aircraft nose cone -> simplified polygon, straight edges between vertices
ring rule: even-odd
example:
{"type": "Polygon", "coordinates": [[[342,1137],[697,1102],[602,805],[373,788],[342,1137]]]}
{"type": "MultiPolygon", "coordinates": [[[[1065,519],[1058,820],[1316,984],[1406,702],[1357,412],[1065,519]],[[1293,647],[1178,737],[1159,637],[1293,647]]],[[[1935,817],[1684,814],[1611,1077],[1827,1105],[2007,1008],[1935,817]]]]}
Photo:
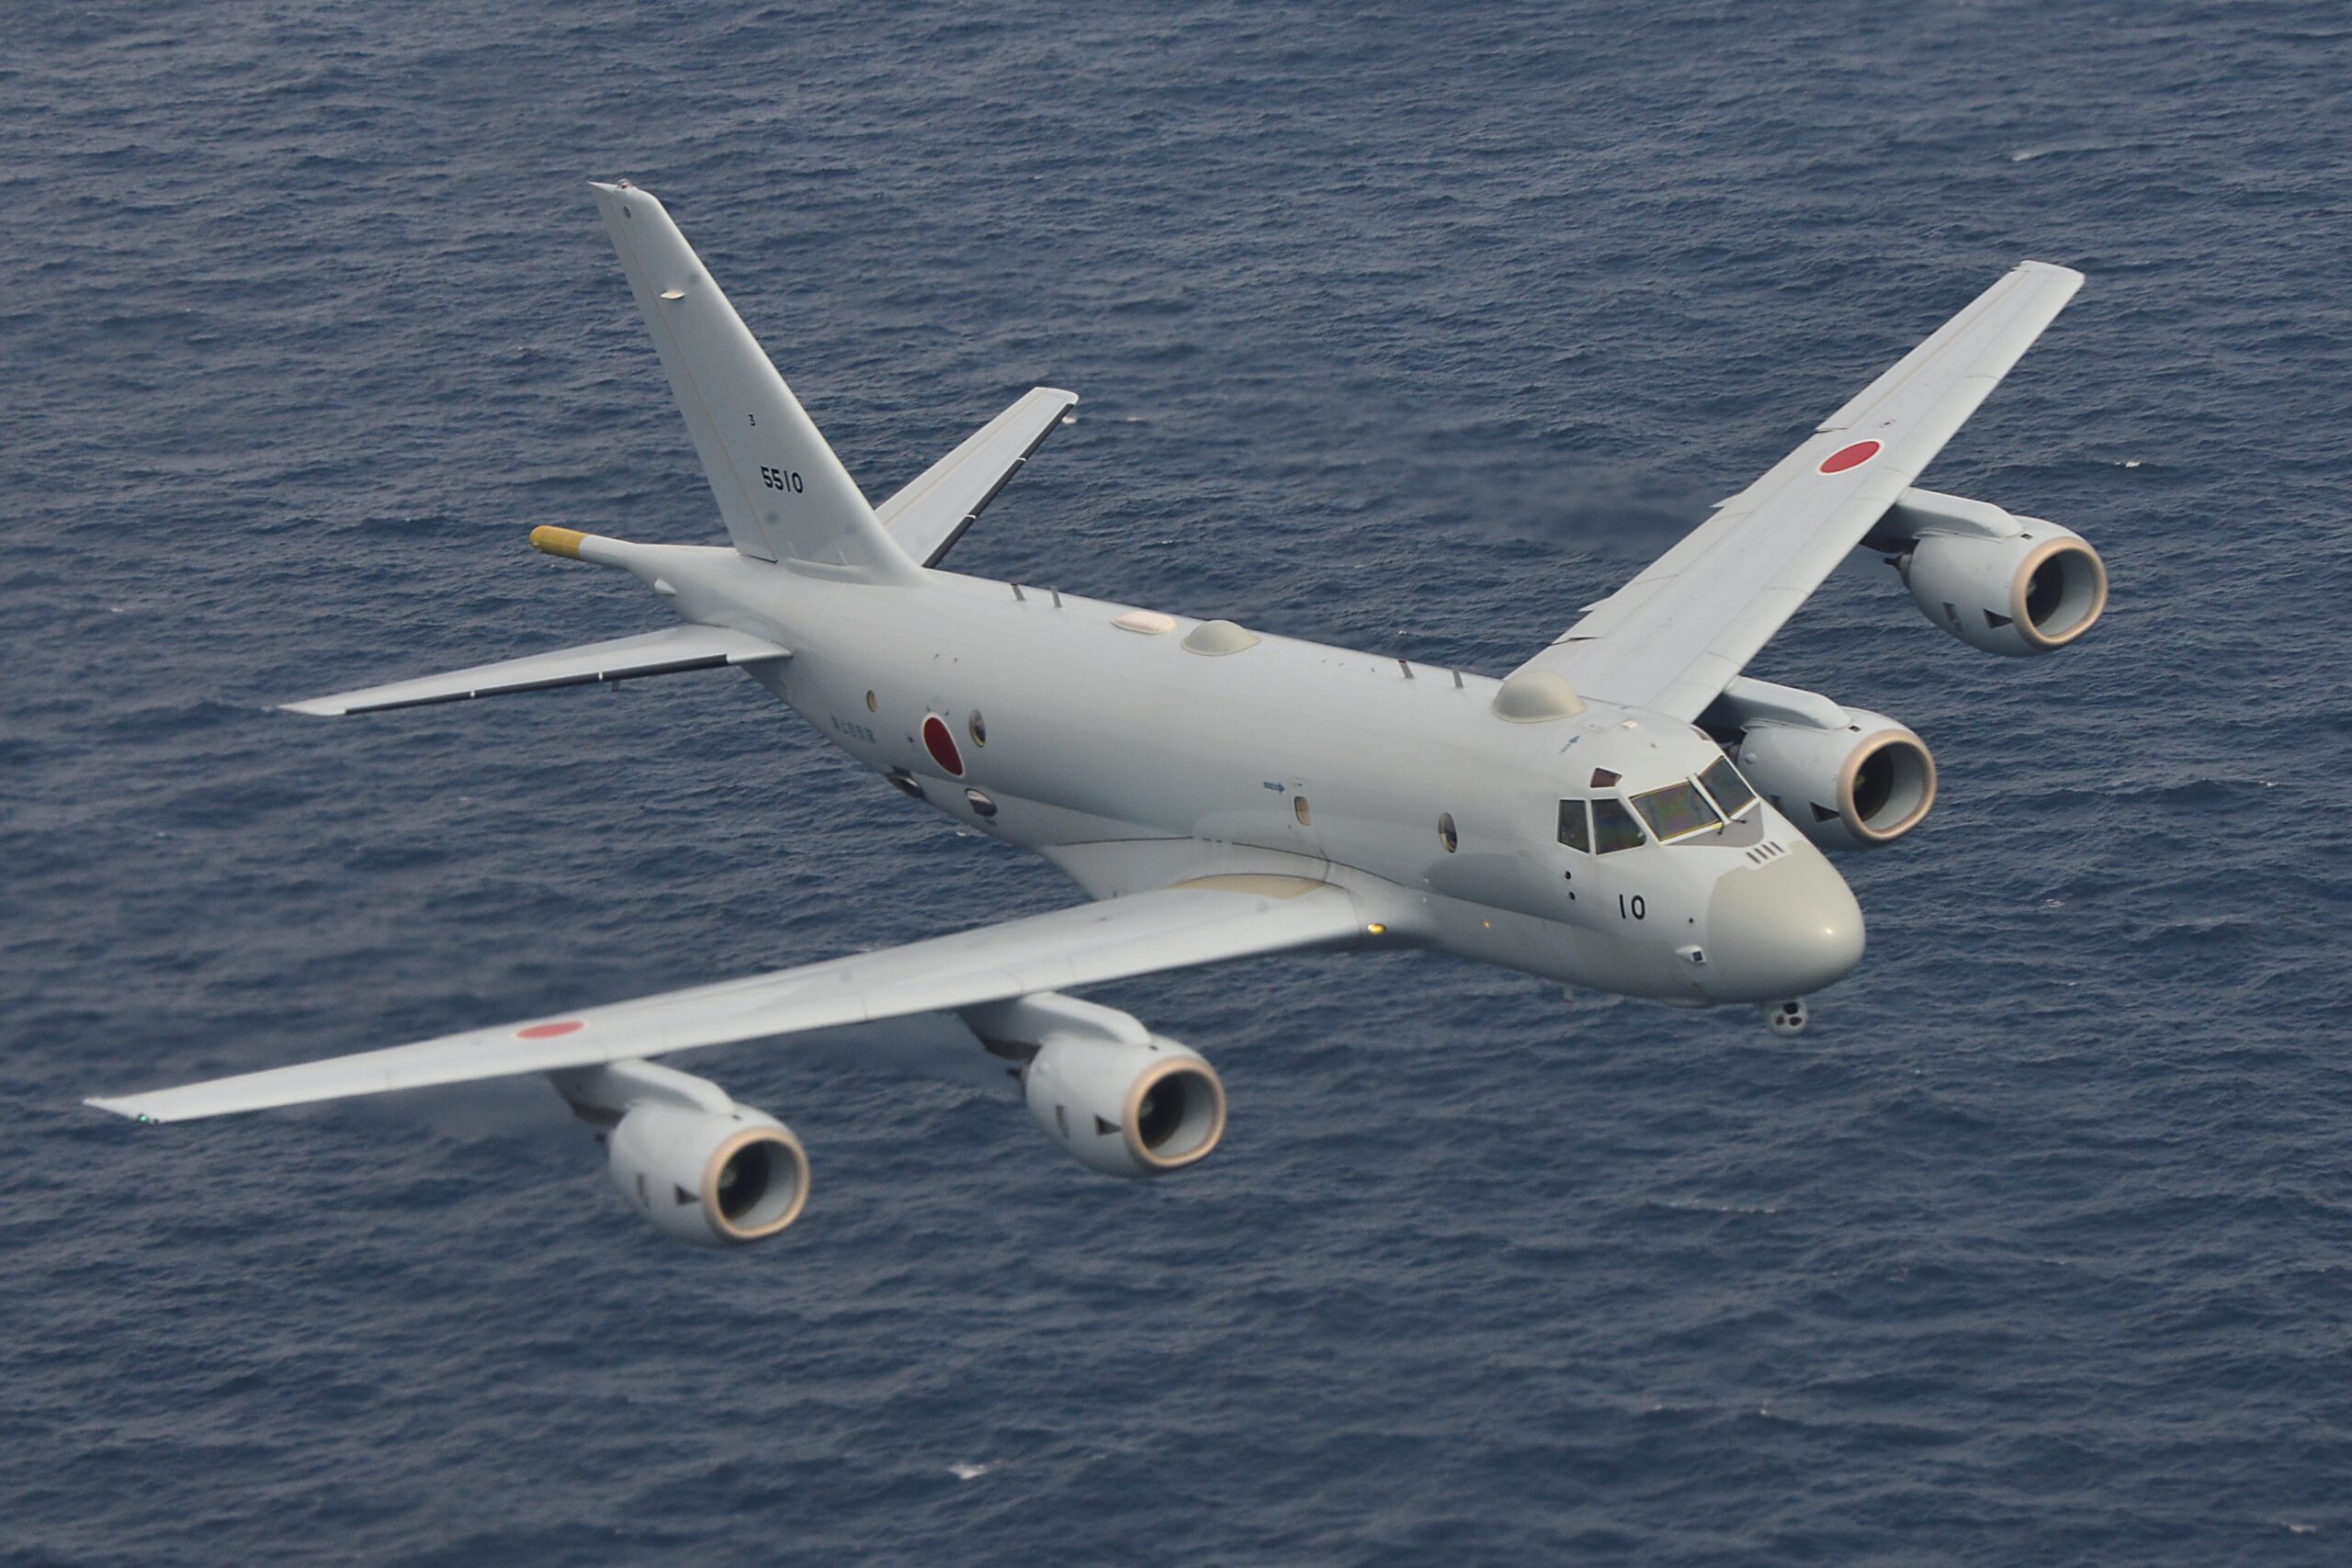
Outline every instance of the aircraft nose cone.
{"type": "Polygon", "coordinates": [[[1705,989],[1718,1000],[1768,1002],[1793,998],[1834,983],[1855,969],[1864,951],[1864,922],[1860,906],[1838,872],[1819,852],[1800,844],[1792,853],[1761,866],[1733,871],[1720,877],[1709,899],[1705,989]]]}

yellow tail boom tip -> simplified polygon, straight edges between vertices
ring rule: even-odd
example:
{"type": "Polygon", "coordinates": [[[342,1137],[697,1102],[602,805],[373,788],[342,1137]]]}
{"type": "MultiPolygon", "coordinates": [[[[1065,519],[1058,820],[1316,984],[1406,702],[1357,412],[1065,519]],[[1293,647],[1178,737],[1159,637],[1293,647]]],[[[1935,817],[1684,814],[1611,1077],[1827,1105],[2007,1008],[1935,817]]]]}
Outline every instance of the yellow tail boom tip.
{"type": "Polygon", "coordinates": [[[541,525],[534,528],[529,537],[532,547],[544,553],[572,558],[580,558],[581,546],[586,536],[579,531],[550,525],[541,525]]]}

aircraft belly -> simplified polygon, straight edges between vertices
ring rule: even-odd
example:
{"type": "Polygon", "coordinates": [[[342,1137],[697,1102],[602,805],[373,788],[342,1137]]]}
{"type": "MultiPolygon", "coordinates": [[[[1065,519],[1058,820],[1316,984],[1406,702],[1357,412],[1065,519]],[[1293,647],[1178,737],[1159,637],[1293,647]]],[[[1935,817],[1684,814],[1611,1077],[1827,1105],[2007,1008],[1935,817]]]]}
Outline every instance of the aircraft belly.
{"type": "MultiPolygon", "coordinates": [[[[1335,869],[1327,862],[1228,843],[1174,837],[1074,841],[1040,846],[1040,852],[1091,897],[1103,898],[1152,890],[1176,882],[1213,876],[1282,876],[1315,881],[1332,879],[1335,869]]],[[[1383,896],[1368,901],[1373,908],[1384,908],[1389,900],[1383,896]]]]}
{"type": "Polygon", "coordinates": [[[1544,977],[1569,986],[1680,1003],[1700,999],[1679,960],[1665,942],[1645,936],[1634,937],[1464,900],[1431,897],[1420,939],[1430,947],[1455,955],[1544,977]]]}

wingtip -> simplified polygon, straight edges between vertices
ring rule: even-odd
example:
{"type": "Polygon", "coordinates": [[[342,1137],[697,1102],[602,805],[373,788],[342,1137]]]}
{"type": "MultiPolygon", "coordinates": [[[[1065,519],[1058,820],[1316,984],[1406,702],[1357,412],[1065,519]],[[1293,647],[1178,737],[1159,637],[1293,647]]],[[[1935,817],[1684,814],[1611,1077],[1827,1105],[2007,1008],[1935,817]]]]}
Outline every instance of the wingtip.
{"type": "Polygon", "coordinates": [[[153,1122],[155,1119],[132,1108],[135,1102],[128,1099],[112,1099],[97,1097],[88,1097],[84,1100],[84,1104],[122,1118],[143,1123],[153,1122]]]}
{"type": "Polygon", "coordinates": [[[2075,286],[2079,286],[2086,280],[2083,273],[2072,267],[2029,258],[2020,263],[2018,270],[2059,277],[2068,280],[2075,286]]]}
{"type": "Polygon", "coordinates": [[[632,197],[640,197],[658,207],[660,202],[651,192],[624,178],[608,181],[591,179],[587,183],[600,208],[608,210],[617,208],[625,198],[632,197]]]}
{"type": "Polygon", "coordinates": [[[278,705],[278,710],[308,716],[342,716],[346,715],[348,709],[334,698],[317,698],[278,705]]]}

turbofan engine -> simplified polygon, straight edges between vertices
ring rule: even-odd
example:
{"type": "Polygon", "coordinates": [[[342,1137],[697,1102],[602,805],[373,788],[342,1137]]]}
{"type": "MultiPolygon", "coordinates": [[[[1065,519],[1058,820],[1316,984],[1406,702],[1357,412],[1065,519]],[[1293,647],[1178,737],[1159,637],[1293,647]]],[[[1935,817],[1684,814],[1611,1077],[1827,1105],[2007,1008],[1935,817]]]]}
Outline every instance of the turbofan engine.
{"type": "Polygon", "coordinates": [[[1938,626],[1972,646],[1995,654],[2021,657],[2055,651],[2078,638],[2098,620],[2107,604],[2106,569],[2098,554],[2080,535],[2046,520],[2014,515],[1991,504],[1914,489],[1905,492],[1874,530],[1870,542],[1899,552],[1894,562],[1917,604],[1938,626]]]}
{"type": "Polygon", "coordinates": [[[1135,1178],[1160,1176],[1200,1161],[1217,1145],[1226,1124],[1226,1100],[1221,1083],[1207,1061],[1189,1046],[1148,1032],[1136,1019],[1114,1010],[1046,991],[1008,1002],[965,1010],[962,1016],[992,1053],[1025,1062],[1020,1073],[1029,1113],[1047,1137],[1089,1168],[1110,1175],[1135,1178]]]}
{"type": "Polygon", "coordinates": [[[549,1075],[579,1117],[606,1129],[609,1176],[627,1201],[666,1236],[709,1247],[741,1245],[775,1235],[793,1223],[806,1203],[810,1168],[804,1148],[790,1129],[763,1111],[735,1104],[717,1085],[652,1063],[625,1060],[604,1066],[549,1075]]]}
{"type": "Polygon", "coordinates": [[[1834,703],[1819,694],[1742,677],[1734,679],[1702,720],[1704,728],[1727,739],[1742,773],[1817,847],[1833,852],[1881,847],[1909,832],[1927,816],[1935,800],[1937,777],[1933,755],[1916,733],[1886,716],[1834,703]]]}

